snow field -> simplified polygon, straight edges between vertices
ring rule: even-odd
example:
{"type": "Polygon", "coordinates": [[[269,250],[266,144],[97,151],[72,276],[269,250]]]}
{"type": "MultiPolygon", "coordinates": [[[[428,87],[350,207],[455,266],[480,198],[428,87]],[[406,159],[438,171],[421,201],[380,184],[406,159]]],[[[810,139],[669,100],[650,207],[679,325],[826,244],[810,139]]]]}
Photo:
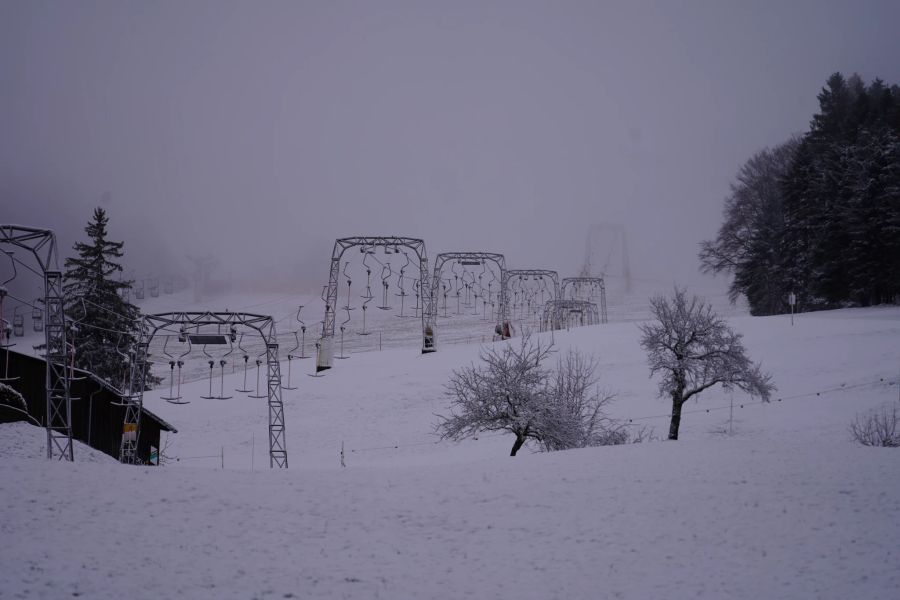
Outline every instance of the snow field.
{"type": "MultiPolygon", "coordinates": [[[[729,394],[713,389],[686,407],[681,440],[543,454],[527,452],[509,459],[512,436],[490,435],[458,443],[438,442],[431,432],[438,415],[448,409],[442,388],[452,370],[477,359],[478,345],[448,345],[425,357],[414,347],[356,354],[319,378],[309,378],[313,361],[294,362],[297,390],[284,392],[290,470],[268,471],[265,402],[238,395],[227,401],[202,400],[204,380],[184,386],[189,405],[173,406],[148,393],[147,406],[179,428],[166,453],[183,459],[164,468],[108,466],[80,461],[73,465],[9,455],[7,428],[0,429],[0,497],[6,510],[0,547],[0,598],[122,597],[261,598],[856,598],[893,599],[900,588],[900,453],[895,449],[864,448],[852,444],[846,427],[857,412],[899,399],[900,308],[873,308],[800,315],[791,329],[788,318],[732,317],[731,325],[744,334],[749,354],[773,374],[778,389],[772,403],[739,405],[748,399],[736,393],[732,436],[728,434],[729,394]],[[347,468],[339,466],[342,441],[347,468]],[[226,470],[218,469],[223,446],[226,470]]],[[[611,416],[652,426],[665,438],[668,420],[668,406],[648,374],[636,323],[624,322],[552,334],[561,352],[572,346],[599,357],[601,385],[617,393],[611,416]]],[[[226,376],[226,390],[240,384],[238,374],[226,376]]]]}

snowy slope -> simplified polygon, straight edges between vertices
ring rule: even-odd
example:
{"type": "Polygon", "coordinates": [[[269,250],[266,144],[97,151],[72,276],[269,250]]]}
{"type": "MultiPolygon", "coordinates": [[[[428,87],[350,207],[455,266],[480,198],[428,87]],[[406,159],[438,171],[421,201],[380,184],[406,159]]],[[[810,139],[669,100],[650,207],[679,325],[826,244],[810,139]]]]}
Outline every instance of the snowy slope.
{"type": "MultiPolygon", "coordinates": [[[[46,429],[26,422],[15,422],[13,423],[0,423],[0,458],[35,459],[46,459],[46,451],[47,433],[46,429]]],[[[74,447],[73,451],[79,462],[104,463],[108,465],[119,464],[116,460],[108,455],[96,450],[77,440],[73,440],[74,447]]]]}
{"type": "MultiPolygon", "coordinates": [[[[268,471],[265,402],[237,394],[229,401],[202,400],[204,380],[184,386],[191,403],[179,407],[148,394],[147,407],[178,427],[164,452],[173,459],[162,469],[10,458],[5,430],[0,430],[0,497],[6,510],[0,546],[0,598],[117,597],[266,598],[895,598],[900,581],[900,451],[857,447],[846,429],[856,412],[898,400],[900,362],[900,308],[873,308],[801,315],[792,329],[787,318],[733,317],[730,323],[744,334],[750,354],[772,372],[779,389],[771,404],[752,403],[737,393],[729,436],[729,396],[719,390],[703,394],[683,418],[681,441],[507,457],[513,439],[495,434],[459,443],[438,442],[432,434],[435,414],[447,411],[442,386],[453,369],[477,359],[478,345],[450,345],[424,357],[413,347],[355,354],[321,378],[309,378],[310,360],[292,373],[297,390],[284,392],[290,470],[268,471]],[[339,466],[342,441],[347,468],[339,466]]],[[[560,351],[573,345],[600,358],[603,385],[618,393],[613,415],[666,432],[668,407],[648,375],[635,322],[621,322],[553,334],[560,351]]],[[[240,373],[226,377],[226,390],[240,385],[240,373]]]]}

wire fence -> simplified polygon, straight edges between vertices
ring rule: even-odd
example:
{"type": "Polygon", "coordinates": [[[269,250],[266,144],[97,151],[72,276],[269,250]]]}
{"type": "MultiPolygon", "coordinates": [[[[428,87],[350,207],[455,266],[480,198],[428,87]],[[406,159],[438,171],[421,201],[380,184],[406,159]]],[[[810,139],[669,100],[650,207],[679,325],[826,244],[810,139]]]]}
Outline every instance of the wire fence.
{"type": "MultiPolygon", "coordinates": [[[[859,383],[842,383],[817,390],[775,397],[765,400],[744,401],[690,410],[683,410],[681,414],[710,413],[718,411],[776,404],[804,398],[811,398],[848,391],[882,387],[886,389],[895,386],[900,386],[900,377],[893,379],[889,376],[878,376],[859,383]]],[[[360,447],[346,447],[344,442],[331,450],[340,456],[340,465],[346,466],[345,457],[364,453],[393,451],[439,445],[446,440],[440,438],[435,440],[371,444],[360,447]]],[[[223,446],[218,454],[187,456],[167,456],[167,462],[174,462],[218,459],[225,469],[225,451],[223,446]]],[[[656,419],[671,418],[671,413],[656,414],[621,418],[614,421],[625,427],[635,426],[638,422],[656,419]]],[[[477,441],[484,439],[491,440],[509,436],[507,432],[487,431],[469,439],[477,441]]]]}

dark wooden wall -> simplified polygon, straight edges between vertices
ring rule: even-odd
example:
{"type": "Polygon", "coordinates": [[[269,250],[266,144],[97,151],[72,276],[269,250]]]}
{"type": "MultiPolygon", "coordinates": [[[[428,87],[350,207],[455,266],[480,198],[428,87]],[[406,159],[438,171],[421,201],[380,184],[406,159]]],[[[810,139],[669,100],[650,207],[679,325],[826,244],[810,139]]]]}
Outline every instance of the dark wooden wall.
{"type": "MultiPolygon", "coordinates": [[[[75,379],[71,384],[73,437],[98,450],[118,459],[125,411],[124,406],[119,405],[120,399],[116,393],[93,378],[88,373],[75,371],[75,379]]],[[[27,404],[29,415],[44,426],[46,422],[46,365],[43,359],[9,351],[9,377],[17,377],[16,380],[4,382],[22,394],[27,404]]],[[[145,410],[142,414],[137,456],[145,464],[149,463],[151,445],[159,449],[161,432],[171,430],[154,415],[145,410]]],[[[0,422],[22,420],[21,413],[0,409],[0,422]]],[[[0,377],[7,350],[0,348],[0,377]]]]}

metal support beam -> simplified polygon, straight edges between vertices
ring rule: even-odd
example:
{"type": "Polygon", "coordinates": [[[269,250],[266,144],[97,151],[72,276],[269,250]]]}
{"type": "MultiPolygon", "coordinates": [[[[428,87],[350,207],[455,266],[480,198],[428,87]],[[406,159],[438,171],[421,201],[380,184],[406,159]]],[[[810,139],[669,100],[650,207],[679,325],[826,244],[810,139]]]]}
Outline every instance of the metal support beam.
{"type": "Polygon", "coordinates": [[[0,244],[10,244],[29,251],[39,265],[44,281],[44,321],[46,372],[45,382],[46,402],[47,455],[50,460],[56,455],[59,460],[74,461],[74,454],[72,440],[70,382],[69,366],[71,357],[69,346],[66,342],[65,300],[63,289],[63,275],[59,270],[54,231],[16,225],[0,225],[0,244]]]}
{"type": "Polygon", "coordinates": [[[282,398],[280,363],[278,359],[278,343],[266,342],[267,368],[268,410],[269,422],[270,467],[288,468],[288,462],[286,446],[284,416],[282,398]]]}
{"type": "Polygon", "coordinates": [[[70,358],[66,341],[66,335],[63,292],[63,277],[60,271],[45,271],[45,302],[46,320],[45,335],[47,370],[46,377],[47,417],[47,457],[52,460],[55,452],[60,460],[74,461],[71,421],[71,400],[69,392],[69,375],[68,366],[70,358]]]}
{"type": "Polygon", "coordinates": [[[139,459],[137,450],[140,431],[140,419],[142,412],[143,391],[146,386],[146,375],[149,339],[145,339],[145,327],[141,326],[139,336],[131,361],[131,368],[128,388],[122,395],[122,400],[125,407],[125,411],[119,457],[121,464],[139,464],[139,459]]]}

